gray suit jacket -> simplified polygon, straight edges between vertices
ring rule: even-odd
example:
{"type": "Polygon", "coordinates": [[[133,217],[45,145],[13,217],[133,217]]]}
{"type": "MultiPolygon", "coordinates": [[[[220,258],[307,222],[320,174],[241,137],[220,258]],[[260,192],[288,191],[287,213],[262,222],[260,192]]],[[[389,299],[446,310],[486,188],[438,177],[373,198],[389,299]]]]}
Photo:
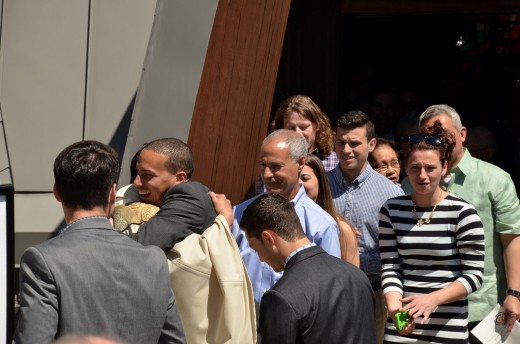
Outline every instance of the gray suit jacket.
{"type": "Polygon", "coordinates": [[[313,343],[317,344],[326,343],[371,344],[376,342],[375,331],[375,297],[367,277],[363,272],[351,264],[328,254],[321,247],[315,246],[301,251],[296,254],[288,261],[281,279],[268,291],[262,296],[260,310],[260,333],[263,344],[313,343]]]}
{"type": "Polygon", "coordinates": [[[63,234],[27,249],[22,256],[20,270],[21,306],[18,324],[13,343],[52,343],[54,339],[65,334],[109,334],[126,340],[130,343],[184,343],[185,339],[172,291],[169,286],[168,268],[163,252],[155,247],[145,247],[113,229],[109,221],[104,218],[85,218],[70,225],[63,234]]]}

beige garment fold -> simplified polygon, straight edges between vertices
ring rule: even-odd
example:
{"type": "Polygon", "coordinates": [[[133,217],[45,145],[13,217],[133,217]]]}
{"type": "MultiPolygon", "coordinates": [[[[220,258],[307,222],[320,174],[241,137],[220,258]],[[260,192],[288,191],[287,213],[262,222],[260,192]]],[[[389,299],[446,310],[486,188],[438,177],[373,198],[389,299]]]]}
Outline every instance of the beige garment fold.
{"type": "Polygon", "coordinates": [[[174,293],[188,343],[198,344],[205,343],[256,343],[256,319],[252,286],[235,240],[224,217],[220,215],[215,220],[214,224],[204,231],[203,235],[193,234],[174,246],[171,251],[167,253],[170,271],[170,283],[174,293]]]}

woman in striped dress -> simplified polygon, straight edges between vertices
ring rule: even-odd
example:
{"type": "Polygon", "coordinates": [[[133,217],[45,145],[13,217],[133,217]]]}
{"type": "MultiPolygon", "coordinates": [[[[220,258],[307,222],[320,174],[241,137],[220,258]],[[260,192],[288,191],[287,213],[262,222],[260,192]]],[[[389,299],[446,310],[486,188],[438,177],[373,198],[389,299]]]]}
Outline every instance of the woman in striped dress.
{"type": "Polygon", "coordinates": [[[405,161],[406,171],[414,190],[411,194],[389,199],[381,209],[379,220],[380,233],[379,240],[382,263],[382,285],[389,316],[385,331],[385,343],[469,343],[467,295],[481,287],[484,264],[484,235],[482,223],[474,207],[463,200],[442,190],[439,185],[446,171],[454,145],[454,137],[437,122],[431,127],[421,129],[421,134],[409,136],[409,146],[405,161]],[[410,318],[402,330],[396,330],[396,312],[402,312],[408,310],[410,318]]]}

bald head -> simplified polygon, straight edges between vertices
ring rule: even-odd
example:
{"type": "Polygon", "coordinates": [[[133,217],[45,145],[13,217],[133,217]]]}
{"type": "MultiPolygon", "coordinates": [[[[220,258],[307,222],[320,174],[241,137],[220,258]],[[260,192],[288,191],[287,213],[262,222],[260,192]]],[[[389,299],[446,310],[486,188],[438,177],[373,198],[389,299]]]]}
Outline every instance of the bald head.
{"type": "Polygon", "coordinates": [[[296,161],[301,157],[307,155],[307,150],[308,148],[307,143],[303,136],[294,131],[285,129],[280,129],[273,132],[265,138],[262,144],[263,148],[265,145],[274,141],[284,144],[289,149],[289,153],[292,159],[296,161]]]}
{"type": "Polygon", "coordinates": [[[261,175],[267,192],[278,194],[290,200],[294,199],[300,188],[300,184],[299,177],[305,163],[307,154],[307,142],[301,135],[293,131],[284,129],[280,129],[272,133],[264,139],[260,152],[261,175]]]}

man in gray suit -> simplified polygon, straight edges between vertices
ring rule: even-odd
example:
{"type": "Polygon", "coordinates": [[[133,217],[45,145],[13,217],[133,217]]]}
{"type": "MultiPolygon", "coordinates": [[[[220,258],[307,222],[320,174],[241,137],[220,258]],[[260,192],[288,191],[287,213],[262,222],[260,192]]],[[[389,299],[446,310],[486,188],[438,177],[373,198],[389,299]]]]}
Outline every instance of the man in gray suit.
{"type": "Polygon", "coordinates": [[[49,343],[66,334],[115,336],[131,343],[185,343],[185,338],[172,291],[169,286],[168,267],[162,251],[156,247],[145,247],[113,229],[109,219],[116,195],[116,183],[119,173],[119,164],[117,153],[111,148],[96,141],[82,141],[71,145],[60,153],[54,162],[54,196],[61,203],[67,225],[57,237],[27,249],[22,256],[20,271],[21,305],[18,324],[14,337],[13,343],[49,343]]]}
{"type": "Polygon", "coordinates": [[[257,252],[261,260],[266,262],[277,272],[284,271],[283,277],[261,298],[259,326],[262,342],[282,344],[297,343],[323,343],[372,344],[376,342],[375,329],[375,299],[370,282],[363,272],[349,263],[326,253],[323,249],[310,242],[303,230],[293,205],[288,199],[276,194],[264,194],[255,199],[245,210],[239,225],[245,231],[250,247],[257,252]]]}

